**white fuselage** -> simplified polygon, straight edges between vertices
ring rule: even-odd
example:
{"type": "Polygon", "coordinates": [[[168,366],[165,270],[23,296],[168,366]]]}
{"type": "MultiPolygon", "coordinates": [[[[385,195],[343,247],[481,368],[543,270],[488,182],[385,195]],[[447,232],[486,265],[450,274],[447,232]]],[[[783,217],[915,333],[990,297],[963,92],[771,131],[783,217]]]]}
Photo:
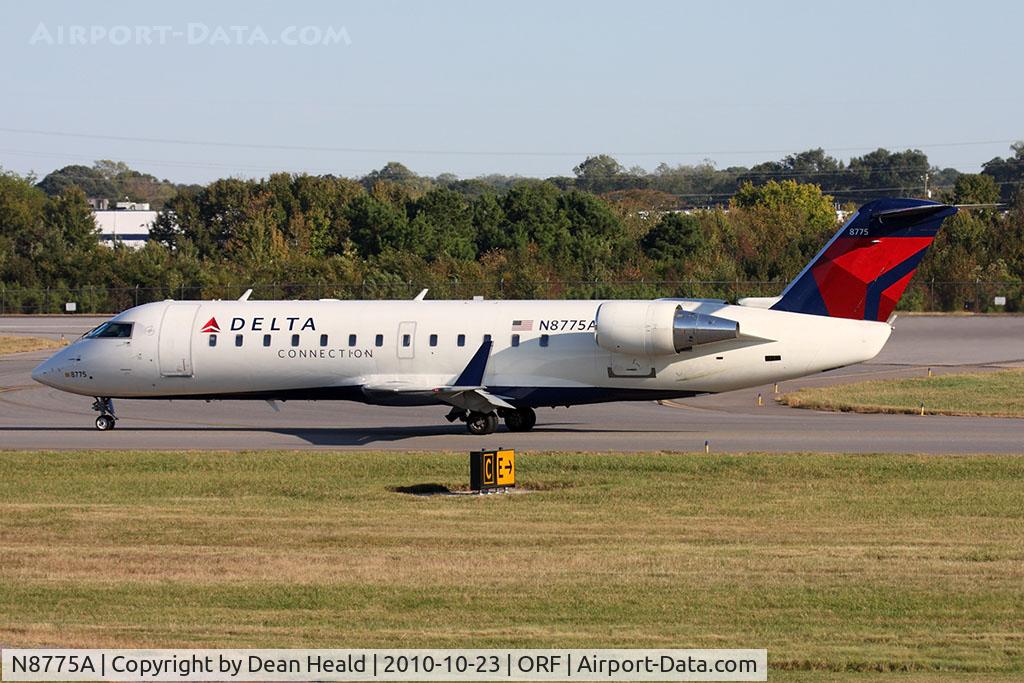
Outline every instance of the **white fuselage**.
{"type": "Polygon", "coordinates": [[[671,397],[724,391],[789,379],[874,358],[888,338],[892,327],[884,323],[799,314],[711,302],[679,300],[681,308],[739,322],[739,338],[698,346],[680,353],[647,357],[612,353],[595,344],[594,323],[600,301],[165,301],[128,309],[113,320],[133,324],[129,338],[82,338],[41,365],[32,375],[40,382],[76,394],[110,398],[343,399],[398,405],[440,403],[431,391],[454,383],[489,334],[492,345],[481,385],[519,406],[540,406],[671,397]]]}

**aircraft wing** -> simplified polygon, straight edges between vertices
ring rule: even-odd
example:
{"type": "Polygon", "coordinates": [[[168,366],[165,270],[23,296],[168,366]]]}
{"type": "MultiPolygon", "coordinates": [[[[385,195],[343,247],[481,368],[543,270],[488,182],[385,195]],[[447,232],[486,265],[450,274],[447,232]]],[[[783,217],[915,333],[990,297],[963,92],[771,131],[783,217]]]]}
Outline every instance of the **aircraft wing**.
{"type": "Polygon", "coordinates": [[[474,412],[490,412],[498,408],[515,409],[515,407],[502,398],[489,392],[482,382],[492,344],[490,340],[483,342],[466,367],[452,385],[435,388],[434,395],[441,401],[455,407],[474,412]]]}
{"type": "Polygon", "coordinates": [[[488,413],[500,408],[513,410],[516,408],[504,398],[491,393],[482,383],[483,377],[492,343],[486,340],[474,355],[465,369],[452,384],[441,386],[426,383],[423,378],[411,381],[399,378],[385,379],[368,383],[362,386],[363,393],[377,403],[399,405],[424,405],[437,401],[468,411],[488,413]]]}

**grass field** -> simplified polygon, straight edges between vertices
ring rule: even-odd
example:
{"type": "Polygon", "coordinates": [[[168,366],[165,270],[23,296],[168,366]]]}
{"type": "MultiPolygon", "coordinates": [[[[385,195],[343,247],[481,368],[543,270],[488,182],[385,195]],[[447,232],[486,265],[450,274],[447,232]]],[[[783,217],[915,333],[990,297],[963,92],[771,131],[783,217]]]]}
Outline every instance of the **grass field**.
{"type": "Polygon", "coordinates": [[[8,646],[478,646],[767,647],[773,679],[873,678],[877,672],[908,672],[898,680],[1024,677],[1024,457],[640,454],[520,454],[519,482],[532,492],[500,496],[412,496],[393,489],[426,484],[462,487],[468,475],[466,454],[253,452],[231,453],[0,452],[0,644],[8,646]]]}
{"type": "Polygon", "coordinates": [[[17,336],[0,335],[0,355],[59,348],[63,346],[60,342],[46,338],[37,337],[17,336]]]}
{"type": "Polygon", "coordinates": [[[793,407],[835,411],[850,411],[868,413],[919,413],[922,401],[927,414],[966,415],[981,415],[1001,417],[1024,417],[1024,370],[1015,369],[988,373],[968,373],[895,380],[882,380],[799,390],[782,396],[779,401],[793,407]]]}

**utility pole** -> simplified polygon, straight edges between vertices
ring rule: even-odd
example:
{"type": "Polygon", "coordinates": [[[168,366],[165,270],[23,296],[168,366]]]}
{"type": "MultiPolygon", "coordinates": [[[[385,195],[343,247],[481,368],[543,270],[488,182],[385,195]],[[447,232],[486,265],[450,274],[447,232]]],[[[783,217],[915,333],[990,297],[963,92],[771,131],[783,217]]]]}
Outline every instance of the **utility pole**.
{"type": "Polygon", "coordinates": [[[923,177],[924,181],[924,191],[927,199],[931,199],[931,192],[928,185],[929,181],[929,173],[925,172],[923,177]]]}

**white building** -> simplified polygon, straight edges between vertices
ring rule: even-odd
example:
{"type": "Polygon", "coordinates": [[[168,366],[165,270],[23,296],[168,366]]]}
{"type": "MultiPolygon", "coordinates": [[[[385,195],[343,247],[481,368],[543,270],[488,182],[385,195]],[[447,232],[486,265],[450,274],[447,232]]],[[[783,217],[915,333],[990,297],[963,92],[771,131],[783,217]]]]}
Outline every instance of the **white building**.
{"type": "Polygon", "coordinates": [[[157,211],[148,210],[149,204],[133,204],[146,209],[133,209],[97,210],[93,212],[96,223],[100,231],[99,237],[100,243],[112,247],[115,241],[120,241],[126,246],[133,248],[141,248],[148,241],[150,231],[157,217],[157,211]]]}

